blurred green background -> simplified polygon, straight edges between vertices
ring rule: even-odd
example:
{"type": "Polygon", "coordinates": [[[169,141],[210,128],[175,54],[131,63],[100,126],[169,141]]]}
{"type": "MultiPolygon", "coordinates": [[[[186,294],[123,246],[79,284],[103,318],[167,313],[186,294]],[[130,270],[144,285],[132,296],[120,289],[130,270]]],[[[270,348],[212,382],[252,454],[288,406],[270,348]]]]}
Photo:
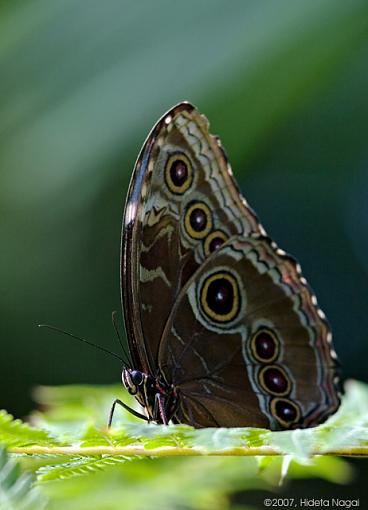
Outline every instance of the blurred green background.
{"type": "Polygon", "coordinates": [[[211,132],[220,136],[245,197],[258,213],[266,229],[279,245],[297,257],[332,325],[336,349],[343,364],[345,376],[367,380],[368,278],[368,139],[368,4],[365,0],[275,1],[237,0],[138,1],[4,0],[0,2],[0,177],[1,237],[0,268],[1,406],[22,417],[32,408],[31,388],[37,384],[108,383],[120,381],[119,363],[70,339],[35,327],[40,321],[54,324],[112,349],[118,349],[111,323],[111,310],[120,310],[119,283],[119,249],[122,209],[131,172],[140,147],[154,122],[172,105],[185,99],[194,103],[210,120],[211,132]]]}

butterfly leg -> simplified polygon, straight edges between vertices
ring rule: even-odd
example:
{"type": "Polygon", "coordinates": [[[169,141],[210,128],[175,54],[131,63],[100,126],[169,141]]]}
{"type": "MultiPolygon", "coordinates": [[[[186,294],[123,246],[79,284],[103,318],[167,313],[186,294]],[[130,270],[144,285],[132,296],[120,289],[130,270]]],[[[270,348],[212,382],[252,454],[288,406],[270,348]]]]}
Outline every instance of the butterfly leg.
{"type": "Polygon", "coordinates": [[[118,404],[135,416],[148,422],[148,418],[142,414],[136,411],[127,405],[119,399],[115,399],[113,403],[110,411],[108,423],[108,428],[110,428],[112,423],[113,417],[115,410],[117,404],[118,404]]]}
{"type": "Polygon", "coordinates": [[[161,421],[164,425],[168,425],[168,421],[165,406],[165,400],[163,396],[159,393],[156,393],[155,396],[154,414],[156,422],[157,421],[161,421]],[[160,418],[160,420],[157,419],[160,418]]]}

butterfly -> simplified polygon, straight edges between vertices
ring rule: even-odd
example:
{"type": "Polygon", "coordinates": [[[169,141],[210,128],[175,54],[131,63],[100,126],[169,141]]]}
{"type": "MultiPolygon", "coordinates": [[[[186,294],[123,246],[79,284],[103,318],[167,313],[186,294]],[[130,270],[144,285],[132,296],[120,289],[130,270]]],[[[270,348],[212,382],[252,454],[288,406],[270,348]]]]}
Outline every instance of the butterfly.
{"type": "MultiPolygon", "coordinates": [[[[135,415],[159,424],[184,423],[197,427],[262,427],[277,430],[311,427],[323,422],[340,406],[339,364],[333,347],[329,325],[301,271],[299,264],[271,240],[238,189],[225,153],[218,138],[209,134],[209,122],[193,105],[183,102],[172,108],[156,123],[145,142],[135,165],[129,188],[124,212],[121,251],[121,293],[131,362],[122,371],[123,384],[145,410],[145,415],[132,410],[135,415]]],[[[117,398],[110,414],[110,425],[116,404],[126,405],[117,398]]]]}

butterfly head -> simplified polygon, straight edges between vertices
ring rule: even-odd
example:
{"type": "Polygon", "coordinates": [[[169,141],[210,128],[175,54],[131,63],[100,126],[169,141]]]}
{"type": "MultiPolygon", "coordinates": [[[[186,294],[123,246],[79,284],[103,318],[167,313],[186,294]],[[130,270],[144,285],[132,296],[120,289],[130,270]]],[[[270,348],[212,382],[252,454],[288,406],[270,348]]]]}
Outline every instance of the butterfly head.
{"type": "Polygon", "coordinates": [[[131,395],[136,395],[140,391],[140,387],[144,384],[144,375],[141,371],[129,369],[124,368],[122,372],[122,381],[125,387],[131,395]]]}

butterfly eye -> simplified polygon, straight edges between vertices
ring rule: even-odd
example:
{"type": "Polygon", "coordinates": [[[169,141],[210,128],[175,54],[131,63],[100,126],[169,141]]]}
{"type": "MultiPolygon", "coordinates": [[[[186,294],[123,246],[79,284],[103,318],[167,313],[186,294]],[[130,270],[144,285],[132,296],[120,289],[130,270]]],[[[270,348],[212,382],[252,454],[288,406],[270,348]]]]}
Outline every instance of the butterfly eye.
{"type": "Polygon", "coordinates": [[[212,220],[211,213],[208,207],[205,203],[201,202],[193,202],[187,209],[184,220],[185,229],[188,234],[191,238],[198,239],[202,239],[206,237],[210,231],[212,227],[212,220]]]}
{"type": "Polygon", "coordinates": [[[223,243],[227,240],[227,237],[225,233],[220,230],[216,230],[212,232],[206,237],[204,244],[204,252],[206,256],[210,255],[213,252],[221,247],[223,243]]]}
{"type": "Polygon", "coordinates": [[[240,311],[240,299],[238,283],[234,276],[226,272],[218,272],[208,277],[203,284],[200,293],[200,300],[204,313],[213,320],[217,322],[228,322],[234,319],[240,311]]]}
{"type": "Polygon", "coordinates": [[[270,407],[272,415],[286,428],[292,424],[297,422],[300,418],[300,411],[297,405],[293,402],[288,399],[282,398],[276,398],[271,401],[270,407]]]}
{"type": "Polygon", "coordinates": [[[170,191],[176,194],[182,194],[189,189],[190,185],[192,184],[193,176],[192,166],[189,160],[185,154],[181,153],[173,153],[168,159],[165,169],[165,181],[167,186],[170,191]]]}
{"type": "Polygon", "coordinates": [[[139,371],[135,370],[134,370],[130,372],[130,377],[132,382],[135,386],[139,386],[143,381],[143,373],[139,371]]]}

